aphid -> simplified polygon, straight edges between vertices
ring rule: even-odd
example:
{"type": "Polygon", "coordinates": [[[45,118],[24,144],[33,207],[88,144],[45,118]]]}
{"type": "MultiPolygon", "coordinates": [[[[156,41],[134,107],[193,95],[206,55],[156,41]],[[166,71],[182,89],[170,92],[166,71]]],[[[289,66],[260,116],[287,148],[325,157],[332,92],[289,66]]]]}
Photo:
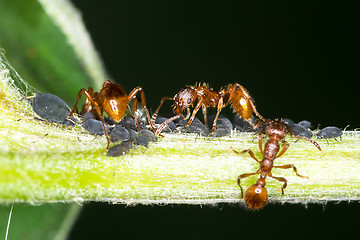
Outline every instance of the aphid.
{"type": "Polygon", "coordinates": [[[326,139],[327,143],[329,144],[328,140],[329,138],[333,138],[337,141],[339,141],[335,138],[340,137],[340,141],[341,139],[342,141],[341,136],[343,133],[341,129],[337,127],[329,126],[324,128],[318,132],[316,134],[317,138],[322,139],[326,139]]]}
{"type": "MultiPolygon", "coordinates": [[[[220,114],[218,117],[216,125],[217,128],[222,128],[226,129],[230,131],[234,129],[232,122],[226,117],[220,114]]],[[[209,116],[210,123],[213,123],[215,115],[214,116],[213,114],[209,116]]]]}
{"type": "Polygon", "coordinates": [[[146,136],[149,140],[150,141],[156,142],[158,138],[157,137],[154,133],[146,129],[142,129],[141,131],[140,129],[139,135],[142,136],[146,136]]]}
{"type": "Polygon", "coordinates": [[[208,126],[207,117],[207,108],[212,107],[217,108],[217,112],[214,119],[211,134],[215,131],[217,120],[222,109],[231,103],[233,110],[243,118],[249,121],[254,112],[261,120],[265,120],[257,111],[252,99],[245,89],[240,84],[236,83],[229,85],[225,88],[219,91],[212,90],[206,85],[199,85],[196,87],[188,86],[180,90],[173,98],[167,97],[162,98],[159,106],[153,116],[155,120],[159,110],[165,100],[174,100],[174,105],[173,110],[176,115],[166,121],[157,129],[156,134],[159,135],[168,122],[169,122],[180,117],[185,109],[187,110],[187,115],[184,120],[190,118],[186,126],[190,126],[196,114],[201,106],[204,117],[205,126],[208,126]],[[197,100],[197,103],[190,117],[190,111],[189,107],[197,100]]]}
{"type": "Polygon", "coordinates": [[[307,129],[312,129],[313,126],[312,126],[311,122],[306,120],[303,120],[298,123],[298,124],[306,128],[307,129]]]}
{"type": "Polygon", "coordinates": [[[136,140],[135,143],[135,144],[140,145],[147,147],[149,143],[149,140],[147,136],[145,135],[139,135],[136,140]]]}
{"type": "Polygon", "coordinates": [[[112,142],[121,141],[123,142],[124,141],[130,140],[130,134],[126,128],[120,125],[116,125],[112,130],[110,133],[110,139],[112,142]]]}
{"type": "MultiPolygon", "coordinates": [[[[163,131],[170,132],[174,131],[176,130],[176,126],[174,122],[172,122],[172,121],[168,123],[166,129],[165,127],[163,131]]],[[[157,117],[155,121],[156,124],[161,124],[166,121],[168,120],[168,118],[162,117],[157,117]]]]}
{"type": "Polygon", "coordinates": [[[97,118],[102,122],[103,129],[104,129],[107,141],[107,145],[106,149],[109,149],[110,142],[108,134],[105,130],[105,125],[103,117],[103,112],[105,111],[109,117],[115,121],[115,122],[119,122],[123,117],[125,113],[128,104],[130,100],[134,99],[134,112],[135,126],[139,129],[136,118],[137,103],[137,99],[136,97],[137,93],[141,92],[141,101],[142,105],[145,110],[151,127],[155,132],[155,129],[151,121],[149,113],[146,106],[146,101],[144,92],[141,87],[137,87],[134,89],[127,95],[124,89],[118,84],[113,83],[107,79],[104,83],[100,92],[94,92],[90,86],[87,90],[84,88],[80,89],[77,98],[76,102],[73,109],[68,116],[69,119],[76,110],[76,107],[83,93],[85,96],[85,103],[82,112],[91,112],[97,118]]]}
{"type": "Polygon", "coordinates": [[[238,130],[238,131],[245,132],[250,132],[254,131],[254,126],[253,122],[255,121],[253,116],[249,121],[246,121],[238,116],[236,113],[233,118],[234,128],[238,130]],[[251,120],[251,124],[249,123],[251,120]]]}
{"type": "Polygon", "coordinates": [[[121,143],[113,146],[108,149],[107,156],[111,157],[115,157],[125,155],[127,153],[128,153],[132,146],[132,143],[129,141],[125,141],[121,143]]]}
{"type": "MultiPolygon", "coordinates": [[[[221,137],[229,135],[233,129],[234,128],[233,125],[229,119],[221,115],[219,115],[217,122],[216,128],[213,134],[211,135],[214,137],[221,137]]],[[[211,114],[209,118],[211,123],[213,120],[212,115],[211,114]]]]}
{"type": "MultiPolygon", "coordinates": [[[[94,119],[87,119],[81,126],[89,132],[94,135],[104,135],[104,130],[102,124],[102,122],[98,120],[94,119]]],[[[105,127],[107,131],[108,132],[109,132],[109,128],[105,123],[105,127]]]]}
{"type": "Polygon", "coordinates": [[[41,117],[41,118],[46,120],[50,122],[54,122],[69,125],[74,125],[74,119],[67,119],[67,117],[71,111],[70,107],[66,103],[66,102],[59,97],[53,94],[47,93],[37,93],[35,97],[28,97],[28,98],[35,113],[41,117]]]}
{"type": "Polygon", "coordinates": [[[136,124],[134,119],[130,117],[125,117],[119,122],[119,126],[120,125],[126,128],[127,129],[137,130],[136,124]]]}
{"type": "Polygon", "coordinates": [[[178,122],[179,128],[183,132],[192,133],[196,133],[202,136],[208,136],[209,134],[209,130],[200,120],[195,117],[190,126],[187,126],[187,121],[183,119],[178,122]]]}
{"type": "Polygon", "coordinates": [[[231,130],[224,128],[218,128],[218,126],[215,130],[215,132],[210,136],[215,137],[222,137],[227,136],[231,134],[231,130]]]}
{"type": "Polygon", "coordinates": [[[309,139],[312,138],[313,134],[312,132],[303,126],[302,125],[293,123],[294,124],[288,124],[288,125],[293,133],[294,133],[295,136],[299,136],[309,138],[309,139]]]}
{"type": "Polygon", "coordinates": [[[290,146],[284,139],[288,133],[295,138],[306,140],[312,143],[321,151],[320,145],[313,140],[303,137],[295,136],[288,125],[282,120],[275,119],[277,120],[267,120],[256,125],[257,128],[265,123],[269,123],[266,128],[265,133],[269,139],[265,144],[264,149],[262,147],[262,130],[260,130],[259,136],[259,148],[263,156],[261,161],[255,157],[255,154],[249,149],[241,151],[240,153],[249,153],[252,159],[253,159],[261,165],[258,170],[252,173],[245,173],[238,176],[237,182],[241,190],[241,198],[244,197],[241,185],[241,179],[254,175],[260,174],[260,176],[256,183],[247,189],[245,195],[245,201],[247,205],[250,208],[254,210],[260,209],[266,205],[268,198],[267,190],[265,187],[266,182],[265,179],[268,176],[284,183],[281,189],[283,195],[288,182],[285,178],[273,176],[271,170],[275,168],[285,169],[292,168],[298,177],[308,178],[297,173],[297,168],[293,164],[289,164],[278,166],[274,166],[273,163],[275,159],[283,155],[290,146]],[[281,151],[279,142],[284,141],[283,147],[281,151]]]}
{"type": "Polygon", "coordinates": [[[137,139],[138,135],[138,134],[135,130],[131,129],[126,129],[128,130],[130,139],[128,139],[132,142],[133,142],[137,139]]]}

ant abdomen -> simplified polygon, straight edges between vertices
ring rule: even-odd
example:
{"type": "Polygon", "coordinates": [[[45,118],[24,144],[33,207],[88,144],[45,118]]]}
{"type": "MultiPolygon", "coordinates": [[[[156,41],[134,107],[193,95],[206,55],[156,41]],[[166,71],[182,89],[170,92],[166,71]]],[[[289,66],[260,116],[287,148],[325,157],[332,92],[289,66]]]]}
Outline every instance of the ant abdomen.
{"type": "Polygon", "coordinates": [[[249,187],[246,191],[245,195],[245,199],[244,199],[247,205],[247,206],[253,210],[257,210],[263,207],[267,204],[268,199],[268,195],[267,190],[265,187],[257,185],[258,184],[253,184],[253,185],[249,187]]]}
{"type": "Polygon", "coordinates": [[[248,93],[244,90],[237,88],[235,91],[235,92],[232,99],[232,104],[233,108],[242,118],[246,120],[250,119],[254,112],[254,107],[251,98],[246,94],[248,93]]]}

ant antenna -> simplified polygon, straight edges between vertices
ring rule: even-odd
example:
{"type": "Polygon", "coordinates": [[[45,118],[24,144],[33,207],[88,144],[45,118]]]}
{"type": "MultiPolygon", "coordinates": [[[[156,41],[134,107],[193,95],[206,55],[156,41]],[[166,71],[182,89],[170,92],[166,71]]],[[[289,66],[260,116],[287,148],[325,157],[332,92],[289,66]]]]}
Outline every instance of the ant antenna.
{"type": "Polygon", "coordinates": [[[156,131],[156,136],[159,136],[162,131],[168,124],[169,123],[174,120],[179,118],[182,115],[180,114],[178,115],[176,115],[168,119],[160,125],[160,126],[156,131]]]}
{"type": "Polygon", "coordinates": [[[299,136],[291,135],[293,137],[299,139],[305,140],[310,142],[321,151],[321,148],[319,144],[315,141],[308,138],[299,136]]]}
{"type": "Polygon", "coordinates": [[[291,130],[289,126],[286,124],[287,129],[291,136],[291,137],[299,139],[305,140],[310,142],[321,151],[321,148],[319,144],[315,141],[305,137],[300,136],[296,136],[291,130]]]}

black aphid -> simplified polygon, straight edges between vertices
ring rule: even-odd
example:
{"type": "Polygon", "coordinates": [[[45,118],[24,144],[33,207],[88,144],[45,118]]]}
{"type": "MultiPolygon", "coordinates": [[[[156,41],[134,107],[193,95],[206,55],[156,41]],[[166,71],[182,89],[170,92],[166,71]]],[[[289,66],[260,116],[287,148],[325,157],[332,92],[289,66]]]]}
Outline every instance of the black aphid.
{"type": "Polygon", "coordinates": [[[213,134],[210,135],[213,137],[223,137],[229,135],[231,132],[232,131],[226,128],[222,128],[217,126],[220,124],[217,124],[216,128],[213,134]]]}
{"type": "Polygon", "coordinates": [[[45,120],[52,122],[60,123],[68,125],[74,125],[74,120],[68,120],[67,117],[71,110],[64,100],[57,96],[49,93],[37,93],[35,97],[29,99],[32,107],[35,113],[45,120]]]}
{"type": "Polygon", "coordinates": [[[138,137],[138,133],[134,130],[132,129],[128,129],[129,134],[130,138],[130,141],[134,142],[137,138],[138,137]]]}
{"type": "Polygon", "coordinates": [[[128,153],[132,146],[132,143],[130,141],[126,141],[119,144],[113,146],[108,149],[107,156],[111,157],[115,157],[125,155],[127,153],[128,153]]]}
{"type": "Polygon", "coordinates": [[[148,139],[149,140],[153,142],[156,142],[158,138],[157,137],[153,132],[146,129],[142,129],[141,131],[140,129],[139,136],[146,136],[148,139]]]}
{"type": "Polygon", "coordinates": [[[331,126],[324,128],[318,132],[316,134],[317,138],[322,139],[326,139],[327,143],[329,144],[328,140],[329,138],[333,138],[337,141],[336,137],[340,137],[340,141],[341,139],[342,141],[341,136],[343,133],[341,129],[337,127],[331,126]]]}
{"type": "Polygon", "coordinates": [[[302,122],[301,120],[298,124],[306,128],[307,129],[312,129],[313,126],[312,125],[310,121],[304,120],[302,122]]]}
{"type": "Polygon", "coordinates": [[[149,143],[149,138],[148,140],[147,136],[143,135],[141,135],[135,140],[135,144],[140,145],[147,147],[149,143]]]}
{"type": "MultiPolygon", "coordinates": [[[[103,135],[105,134],[103,128],[102,124],[100,120],[92,119],[87,119],[81,126],[90,133],[94,135],[103,135]]],[[[109,133],[109,129],[107,125],[105,123],[105,127],[109,133]]]]}
{"type": "MultiPolygon", "coordinates": [[[[217,120],[216,128],[213,134],[211,134],[211,136],[216,137],[221,137],[226,136],[230,134],[233,128],[233,125],[229,119],[221,115],[220,115],[217,120]]],[[[212,123],[214,119],[215,115],[210,115],[208,119],[210,123],[212,123]]]]}
{"type": "Polygon", "coordinates": [[[187,125],[187,120],[180,120],[178,123],[178,124],[180,127],[180,129],[184,129],[185,132],[192,133],[196,133],[203,136],[208,136],[209,134],[209,130],[200,120],[195,117],[193,121],[188,128],[186,125],[187,125]]]}
{"type": "MultiPolygon", "coordinates": [[[[217,125],[220,125],[215,127],[219,128],[223,128],[226,129],[230,131],[233,129],[233,125],[231,121],[227,118],[224,116],[220,115],[217,120],[217,125]]],[[[209,121],[212,125],[213,123],[213,118],[211,114],[208,119],[210,119],[209,121]]]]}
{"type": "Polygon", "coordinates": [[[293,124],[296,123],[292,120],[288,118],[283,118],[283,121],[287,124],[293,124]]]}
{"type": "Polygon", "coordinates": [[[119,122],[119,126],[120,125],[126,128],[126,129],[130,129],[137,130],[136,126],[135,125],[135,120],[133,118],[129,117],[125,117],[119,122]]]}
{"type": "Polygon", "coordinates": [[[309,130],[303,126],[302,125],[293,123],[294,124],[288,124],[288,125],[293,133],[294,133],[295,136],[310,138],[311,139],[313,135],[313,133],[309,130]]]}
{"type": "Polygon", "coordinates": [[[113,128],[110,134],[110,139],[112,142],[121,141],[123,142],[124,141],[130,140],[130,134],[128,130],[124,127],[119,125],[116,125],[115,128],[113,128]]]}
{"type": "MultiPolygon", "coordinates": [[[[176,126],[174,122],[172,120],[171,123],[170,121],[164,129],[163,132],[170,132],[176,130],[176,126]]],[[[168,118],[162,117],[157,117],[155,121],[156,124],[161,124],[167,120],[168,120],[168,118]]]]}
{"type": "MultiPolygon", "coordinates": [[[[237,130],[243,132],[250,132],[254,131],[254,129],[249,122],[240,117],[238,114],[235,114],[233,118],[233,127],[237,130]]],[[[251,122],[253,123],[255,122],[254,117],[251,117],[251,122]]]]}

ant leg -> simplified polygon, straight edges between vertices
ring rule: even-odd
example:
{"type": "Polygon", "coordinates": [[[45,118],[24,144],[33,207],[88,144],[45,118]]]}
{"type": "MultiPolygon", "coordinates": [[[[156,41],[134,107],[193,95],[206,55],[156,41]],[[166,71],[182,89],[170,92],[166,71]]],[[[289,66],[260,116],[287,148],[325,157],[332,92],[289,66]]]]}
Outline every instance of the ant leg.
{"type": "Polygon", "coordinates": [[[138,102],[136,97],[135,96],[133,106],[133,110],[135,125],[136,129],[140,131],[140,129],[138,125],[137,116],[136,117],[137,104],[138,102]]]}
{"type": "Polygon", "coordinates": [[[76,102],[72,110],[68,116],[67,119],[71,119],[70,118],[76,110],[77,105],[83,93],[84,93],[84,95],[87,90],[84,88],[83,88],[79,90],[76,102]]]}
{"type": "Polygon", "coordinates": [[[156,130],[154,126],[151,121],[150,115],[146,105],[146,100],[144,91],[141,88],[141,102],[143,106],[144,110],[145,109],[147,116],[149,122],[151,127],[155,133],[156,130]]]}
{"type": "Polygon", "coordinates": [[[223,98],[220,98],[219,101],[217,111],[217,113],[214,120],[212,129],[211,133],[214,133],[216,126],[217,120],[221,110],[223,107],[223,98]]]}
{"type": "Polygon", "coordinates": [[[157,117],[158,113],[164,102],[164,101],[168,100],[172,100],[172,98],[168,97],[163,97],[161,100],[159,105],[157,109],[153,115],[152,116],[151,121],[154,123],[157,117]]]}
{"type": "Polygon", "coordinates": [[[182,120],[187,120],[190,116],[191,112],[189,107],[185,109],[187,109],[187,114],[185,118],[182,120]]]}
{"type": "Polygon", "coordinates": [[[252,158],[257,162],[260,164],[261,164],[261,161],[257,159],[255,155],[250,149],[244,150],[240,152],[237,151],[231,147],[231,148],[235,153],[239,154],[243,154],[247,152],[251,157],[252,158]]]}
{"type": "Polygon", "coordinates": [[[309,178],[306,176],[301,175],[297,172],[297,168],[292,164],[289,164],[285,165],[277,166],[273,166],[274,168],[287,169],[292,168],[294,172],[295,172],[297,176],[304,178],[309,178]]]}
{"type": "Polygon", "coordinates": [[[287,130],[291,136],[291,137],[299,139],[305,140],[310,142],[321,151],[321,148],[319,144],[315,141],[308,138],[299,136],[295,136],[294,133],[293,133],[288,125],[289,124],[285,124],[285,125],[287,129],[287,130]]]}
{"type": "Polygon", "coordinates": [[[265,120],[261,122],[262,121],[258,122],[258,118],[256,121],[256,124],[252,127],[255,129],[265,124],[266,123],[268,123],[272,121],[270,120],[265,120]]]}
{"type": "Polygon", "coordinates": [[[262,145],[262,141],[263,135],[262,137],[263,134],[262,127],[259,133],[259,138],[258,136],[259,140],[259,143],[258,141],[260,151],[261,151],[262,156],[264,156],[264,151],[262,145]]]}
{"type": "Polygon", "coordinates": [[[282,187],[281,188],[282,196],[284,193],[284,189],[285,189],[287,185],[287,181],[286,179],[282,177],[278,177],[272,176],[271,171],[270,173],[269,171],[268,176],[277,180],[284,183],[282,187]]]}
{"type": "Polygon", "coordinates": [[[204,123],[206,127],[208,127],[207,114],[207,109],[205,105],[202,105],[202,110],[204,118],[204,123]]]}
{"type": "Polygon", "coordinates": [[[241,179],[251,176],[255,175],[260,173],[260,169],[259,168],[256,172],[250,173],[245,173],[238,176],[237,183],[240,188],[241,192],[241,198],[243,198],[243,190],[241,186],[241,179]]]}
{"type": "Polygon", "coordinates": [[[197,104],[194,110],[193,111],[192,115],[186,126],[188,127],[190,126],[192,122],[195,117],[195,116],[199,109],[202,104],[202,100],[200,99],[197,104]]]}
{"type": "Polygon", "coordinates": [[[91,93],[94,92],[91,90],[93,89],[89,87],[88,90],[87,90],[83,88],[79,91],[78,95],[77,100],[73,109],[69,115],[68,114],[68,119],[70,118],[75,111],[76,109],[76,107],[80,99],[82,94],[84,94],[86,97],[93,105],[102,123],[102,128],[103,126],[104,131],[107,141],[107,145],[106,150],[108,150],[110,143],[109,137],[107,131],[105,127],[105,125],[101,112],[100,108],[97,102],[96,101],[95,102],[91,93]]]}
{"type": "Polygon", "coordinates": [[[282,150],[280,151],[282,152],[280,152],[276,155],[274,159],[275,159],[281,156],[286,152],[290,145],[285,141],[284,144],[284,146],[282,150]]]}
{"type": "MultiPolygon", "coordinates": [[[[131,91],[128,96],[128,101],[132,99],[133,98],[135,98],[137,93],[140,92],[141,92],[141,101],[142,105],[146,112],[147,117],[150,125],[154,132],[156,132],[156,130],[153,124],[152,123],[149,112],[146,105],[146,100],[144,91],[141,87],[137,87],[131,91]]],[[[135,112],[138,109],[134,109],[135,112]]],[[[135,102],[133,103],[135,104],[135,102]]],[[[133,106],[135,107],[135,105],[133,106]]]]}

